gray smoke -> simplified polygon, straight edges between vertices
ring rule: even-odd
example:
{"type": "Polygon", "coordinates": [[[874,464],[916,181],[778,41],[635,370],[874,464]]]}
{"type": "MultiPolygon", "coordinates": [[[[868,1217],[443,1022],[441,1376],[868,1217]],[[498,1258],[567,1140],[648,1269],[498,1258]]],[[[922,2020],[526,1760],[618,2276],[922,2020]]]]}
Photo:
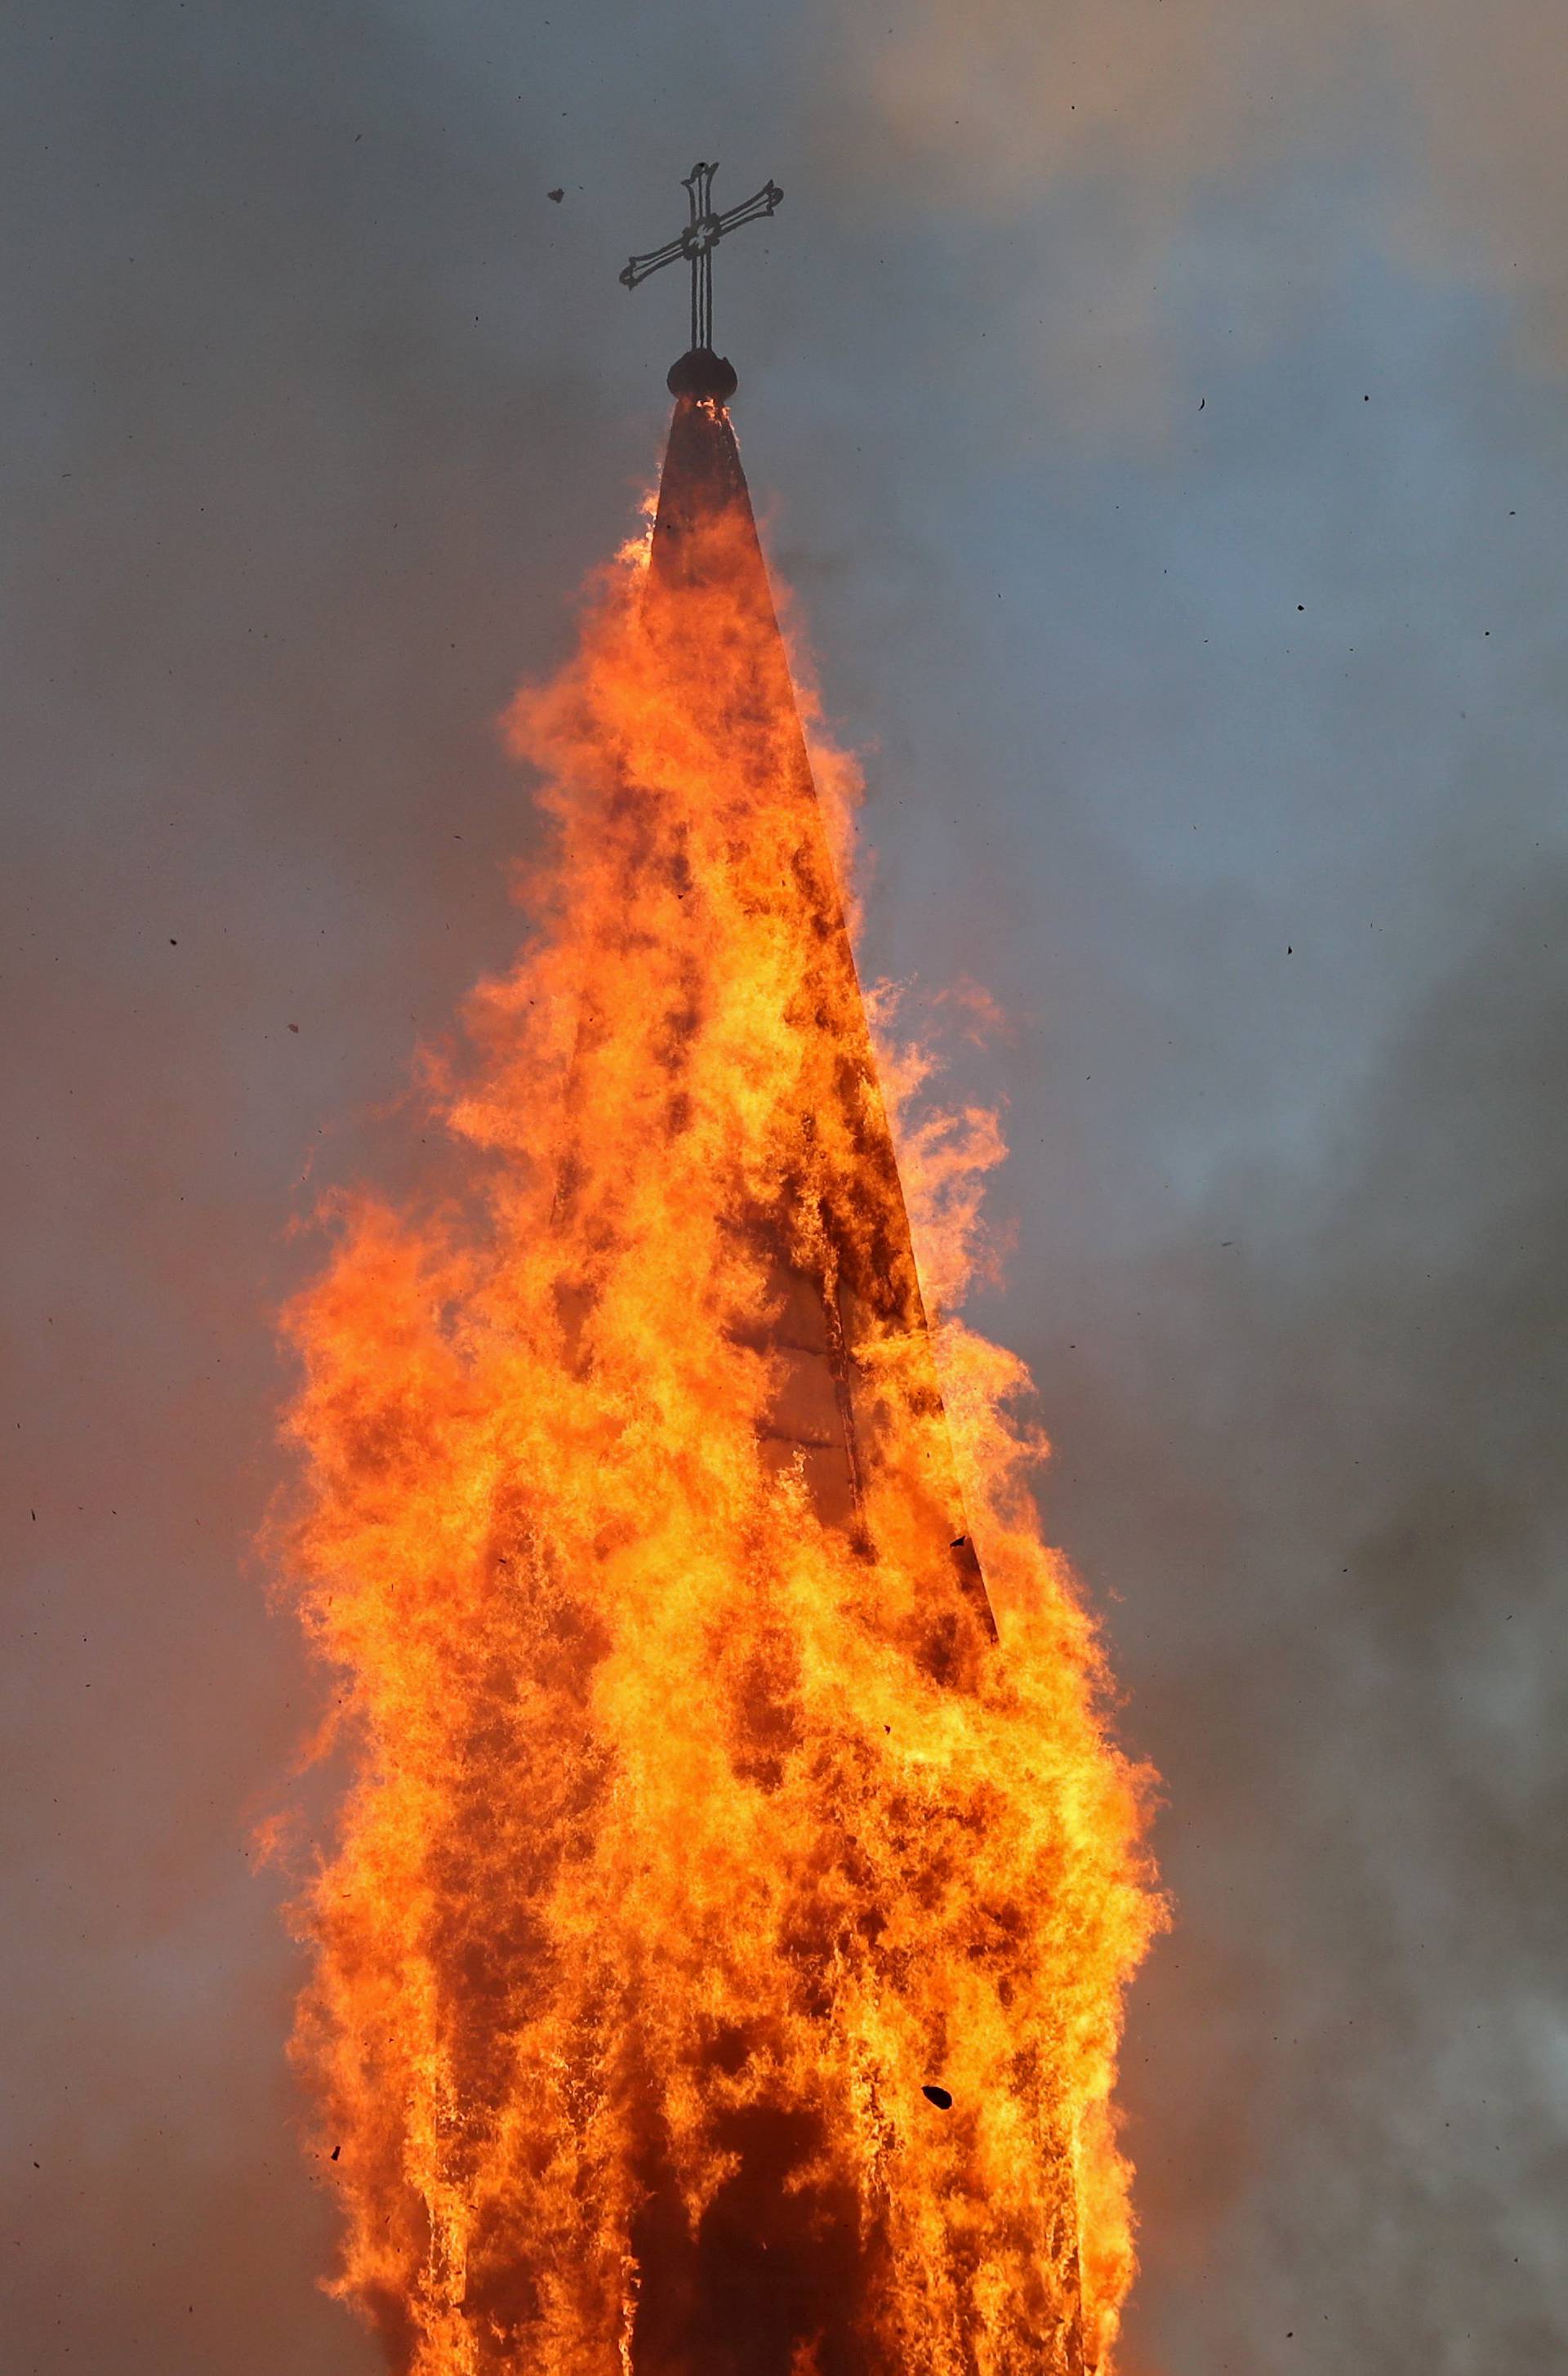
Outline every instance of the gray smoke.
{"type": "Polygon", "coordinates": [[[1129,2074],[1149,2270],[1136,2330],[1155,2365],[1467,2370],[1490,2358],[1544,2371],[1568,2344],[1568,2299],[1557,2242],[1564,2172],[1561,1969],[1568,1939],[1553,1869],[1567,1809],[1560,1573],[1568,1491],[1562,1441],[1568,1351],[1562,1243],[1568,1153],[1560,1087],[1568,1053],[1568,872],[1560,861],[1496,916],[1467,959],[1422,1002],[1344,1114],[1319,1169],[1253,1166],[1210,1207],[1210,1237],[1170,1245],[1137,1277],[1136,1361],[1088,1360],[1089,1391],[1065,1425],[1089,1450],[1057,1498],[1056,1516],[1091,1573],[1118,1579],[1131,1725],[1169,1776],[1164,1857],[1182,1918],[1139,1992],[1129,2074]]]}
{"type": "MultiPolygon", "coordinates": [[[[281,2048],[298,1966],[243,1850],[318,1698],[245,1547],[277,1477],[270,1313],[320,1251],[288,1229],[332,1179],[402,1180],[420,1161],[408,1055],[515,941],[505,873],[530,828],[491,721],[568,647],[572,589],[624,534],[655,462],[684,292],[615,288],[622,258],[674,228],[691,160],[717,153],[731,199],[776,174],[787,205],[718,259],[719,339],[740,364],[746,463],[846,736],[870,759],[869,969],[989,982],[1016,1028],[957,1083],[1009,1098],[1011,1285],[979,1314],[1032,1359],[1057,1453],[1047,1511],[1106,1618],[1127,1694],[1123,1732],[1166,1776],[1161,1846],[1180,1919],[1136,1992],[1126,2078],[1146,2263],[1128,2344],[1133,2371],[1540,2370],[1564,2358],[1560,1752],[1563,1132],[1563,426],[1559,388],[1520,362],[1521,325],[1553,350],[1555,120],[1538,60],[1515,113],[1461,29],[1413,46],[1406,10],[1185,12],[1155,74],[1135,9],[1092,14],[1094,137],[1080,153],[1062,59],[999,9],[967,11],[962,53],[916,9],[606,8],[67,5],[12,11],[0,38],[6,744],[7,1487],[6,2061],[4,2361],[30,2376],[369,2369],[368,2346],[316,2291],[331,2220],[296,2152],[281,2048]]],[[[1540,15],[1517,0],[1492,47],[1524,67],[1540,15]]]]}

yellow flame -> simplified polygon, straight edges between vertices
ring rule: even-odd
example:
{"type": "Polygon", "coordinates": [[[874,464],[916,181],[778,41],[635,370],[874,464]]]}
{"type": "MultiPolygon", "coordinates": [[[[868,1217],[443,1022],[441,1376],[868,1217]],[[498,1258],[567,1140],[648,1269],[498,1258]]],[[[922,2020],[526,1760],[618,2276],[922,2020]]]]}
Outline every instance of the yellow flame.
{"type": "MultiPolygon", "coordinates": [[[[349,1207],[332,1265],[290,1314],[306,1375],[291,1420],[306,1480],[288,1540],[303,1622],[346,1689],[356,1760],[334,1845],[299,1910],[315,1955],[297,2041],[339,2157],[346,2229],[336,2285],[409,2376],[649,2376],[722,2370],[987,2376],[1106,2369],[1133,2263],[1126,2183],[1110,2105],[1123,1988],[1158,1917],[1139,1849],[1141,1781],[1106,1739],[1094,1628],[1038,1527],[1028,1479],[1042,1447],[1007,1416],[1028,1378],[1015,1357],[944,1320],[938,1395],[878,1082],[799,726],[742,506],[710,518],[679,587],[639,566],[606,575],[562,676],[516,704],[509,732],[540,775],[551,848],[529,879],[534,936],[514,970],[474,994],[471,1062],[445,1101],[482,1218],[349,1207]],[[1003,1640],[966,1572],[954,1455],[1003,1640]]],[[[977,1113],[911,1135],[906,1149],[928,1287],[948,1304],[972,1255],[980,1175],[1002,1152],[992,1122],[977,1113]]],[[[857,779],[807,707],[814,766],[845,840],[857,779]]]]}

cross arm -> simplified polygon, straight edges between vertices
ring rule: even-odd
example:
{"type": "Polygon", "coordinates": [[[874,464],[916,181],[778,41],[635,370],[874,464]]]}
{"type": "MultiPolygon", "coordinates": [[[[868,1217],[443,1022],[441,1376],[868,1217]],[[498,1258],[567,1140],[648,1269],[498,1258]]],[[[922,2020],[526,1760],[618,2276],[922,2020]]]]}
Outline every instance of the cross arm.
{"type": "Polygon", "coordinates": [[[619,276],[621,283],[631,290],[665,265],[681,259],[687,252],[683,238],[676,237],[659,249],[641,255],[633,255],[619,276]]]}
{"type": "Polygon", "coordinates": [[[771,216],[785,195],[777,184],[770,181],[752,197],[717,218],[717,232],[721,234],[761,216],[771,216]]]}

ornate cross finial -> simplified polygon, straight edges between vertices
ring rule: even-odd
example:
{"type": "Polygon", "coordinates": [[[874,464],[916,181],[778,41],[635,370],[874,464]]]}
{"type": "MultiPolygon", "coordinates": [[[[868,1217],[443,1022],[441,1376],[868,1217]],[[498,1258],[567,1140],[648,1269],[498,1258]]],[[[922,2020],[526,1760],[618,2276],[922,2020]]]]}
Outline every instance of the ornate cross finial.
{"type": "Polygon", "coordinates": [[[711,185],[718,165],[699,162],[683,184],[689,196],[690,221],[679,235],[656,251],[632,257],[618,278],[629,290],[664,266],[685,257],[692,266],[691,346],[694,351],[709,352],[712,348],[712,250],[726,233],[758,216],[772,216],[784,193],[770,180],[755,196],[721,215],[712,210],[711,185]]]}

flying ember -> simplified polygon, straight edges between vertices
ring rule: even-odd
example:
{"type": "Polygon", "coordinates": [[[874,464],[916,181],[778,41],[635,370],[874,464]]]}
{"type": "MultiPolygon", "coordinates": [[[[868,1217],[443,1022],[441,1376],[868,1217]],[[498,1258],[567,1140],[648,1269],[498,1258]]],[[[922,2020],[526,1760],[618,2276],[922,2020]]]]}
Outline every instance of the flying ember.
{"type": "Polygon", "coordinates": [[[436,1215],[353,1204],[329,1268],[290,1315],[306,1375],[290,1420],[303,1468],[287,1560],[309,1639],[339,1680],[351,1774],[330,1847],[296,1911],[315,1960],[296,2037],[345,2216],[335,2290],[376,2330],[391,2370],[421,2376],[1106,2376],[1132,2263],[1127,2180],[1109,2105],[1123,1988],[1158,1918],[1140,1847],[1140,1783],[1107,1739],[1094,1629],[1038,1527],[1028,1480],[1039,1447],[1006,1416],[1024,1371],[950,1317],[976,1171],[999,1151],[987,1128],[905,1135],[914,1240],[838,889],[857,777],[793,687],[725,400],[734,378],[705,345],[683,360],[653,533],[597,584],[570,664],[515,704],[508,733],[538,778],[548,838],[530,879],[530,936],[515,970],[474,993],[465,1073],[441,1095],[469,1194],[436,1215]]]}

